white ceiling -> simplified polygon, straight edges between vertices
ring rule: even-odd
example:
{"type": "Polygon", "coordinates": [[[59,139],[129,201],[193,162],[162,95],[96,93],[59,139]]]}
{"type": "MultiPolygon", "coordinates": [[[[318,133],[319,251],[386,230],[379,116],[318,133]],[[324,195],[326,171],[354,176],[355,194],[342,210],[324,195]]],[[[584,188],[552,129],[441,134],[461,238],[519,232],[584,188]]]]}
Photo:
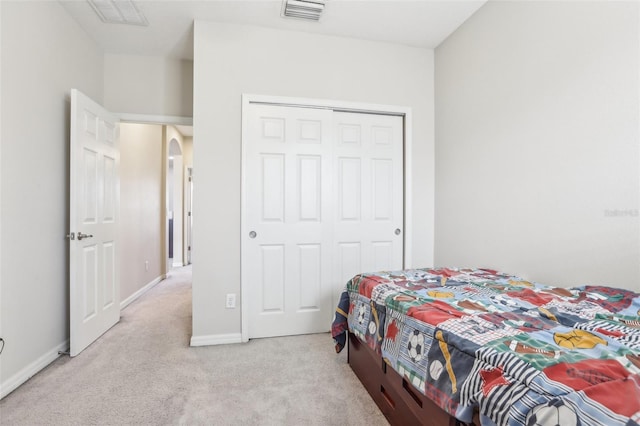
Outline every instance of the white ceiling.
{"type": "Polygon", "coordinates": [[[433,49],[439,44],[487,1],[485,0],[327,0],[325,10],[319,23],[281,18],[282,0],[136,0],[136,4],[150,24],[146,27],[102,23],[86,0],[59,0],[68,12],[107,53],[160,56],[193,60],[193,20],[200,20],[257,25],[274,28],[349,37],[388,42],[433,49]]]}

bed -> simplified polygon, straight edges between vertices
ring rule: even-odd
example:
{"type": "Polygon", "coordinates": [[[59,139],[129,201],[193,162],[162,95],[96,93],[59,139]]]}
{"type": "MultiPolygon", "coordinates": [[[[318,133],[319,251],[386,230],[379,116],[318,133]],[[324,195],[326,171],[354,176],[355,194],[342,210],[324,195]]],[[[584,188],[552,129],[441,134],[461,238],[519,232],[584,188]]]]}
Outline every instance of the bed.
{"type": "Polygon", "coordinates": [[[548,286],[489,269],[425,268],[357,275],[347,283],[337,308],[332,333],[338,353],[347,345],[349,363],[391,424],[421,424],[444,425],[468,424],[497,425],[628,425],[639,425],[640,418],[640,294],[625,290],[601,286],[566,288],[548,286]]]}

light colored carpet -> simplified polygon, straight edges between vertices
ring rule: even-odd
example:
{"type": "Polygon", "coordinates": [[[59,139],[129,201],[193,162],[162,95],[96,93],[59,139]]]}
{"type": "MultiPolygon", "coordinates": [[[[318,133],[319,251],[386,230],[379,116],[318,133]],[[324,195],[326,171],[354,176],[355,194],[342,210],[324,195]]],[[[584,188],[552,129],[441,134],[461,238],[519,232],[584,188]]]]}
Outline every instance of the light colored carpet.
{"type": "Polygon", "coordinates": [[[5,425],[65,425],[130,424],[161,425],[165,424],[210,425],[383,425],[388,424],[347,364],[345,352],[336,356],[330,334],[322,334],[251,340],[248,344],[240,344],[192,348],[188,346],[191,333],[191,271],[189,267],[172,271],[169,277],[124,310],[120,322],[76,358],[61,357],[0,402],[0,424],[5,425]]]}

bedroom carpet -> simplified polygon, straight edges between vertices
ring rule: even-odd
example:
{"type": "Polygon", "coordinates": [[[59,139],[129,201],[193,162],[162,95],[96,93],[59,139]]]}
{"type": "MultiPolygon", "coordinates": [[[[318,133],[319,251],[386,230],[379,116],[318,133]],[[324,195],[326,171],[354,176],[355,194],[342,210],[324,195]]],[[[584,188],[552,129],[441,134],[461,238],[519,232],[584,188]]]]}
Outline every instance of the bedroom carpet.
{"type": "Polygon", "coordinates": [[[347,364],[346,353],[335,354],[330,334],[321,334],[252,340],[248,343],[205,347],[189,347],[191,332],[191,269],[188,267],[172,270],[169,277],[122,311],[121,321],[76,358],[62,356],[0,402],[0,425],[162,425],[169,424],[202,425],[383,425],[388,424],[347,364]]]}

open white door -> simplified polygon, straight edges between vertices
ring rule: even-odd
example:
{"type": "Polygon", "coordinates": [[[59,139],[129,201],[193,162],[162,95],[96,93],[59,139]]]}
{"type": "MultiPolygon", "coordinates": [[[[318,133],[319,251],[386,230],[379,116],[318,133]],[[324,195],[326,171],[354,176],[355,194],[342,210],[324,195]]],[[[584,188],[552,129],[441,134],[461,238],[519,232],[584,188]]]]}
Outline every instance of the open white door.
{"type": "Polygon", "coordinates": [[[117,228],[119,212],[119,151],[118,147],[119,121],[101,106],[74,88],[71,93],[70,162],[70,232],[69,236],[70,282],[70,355],[74,357],[120,320],[120,307],[117,228]]]}

